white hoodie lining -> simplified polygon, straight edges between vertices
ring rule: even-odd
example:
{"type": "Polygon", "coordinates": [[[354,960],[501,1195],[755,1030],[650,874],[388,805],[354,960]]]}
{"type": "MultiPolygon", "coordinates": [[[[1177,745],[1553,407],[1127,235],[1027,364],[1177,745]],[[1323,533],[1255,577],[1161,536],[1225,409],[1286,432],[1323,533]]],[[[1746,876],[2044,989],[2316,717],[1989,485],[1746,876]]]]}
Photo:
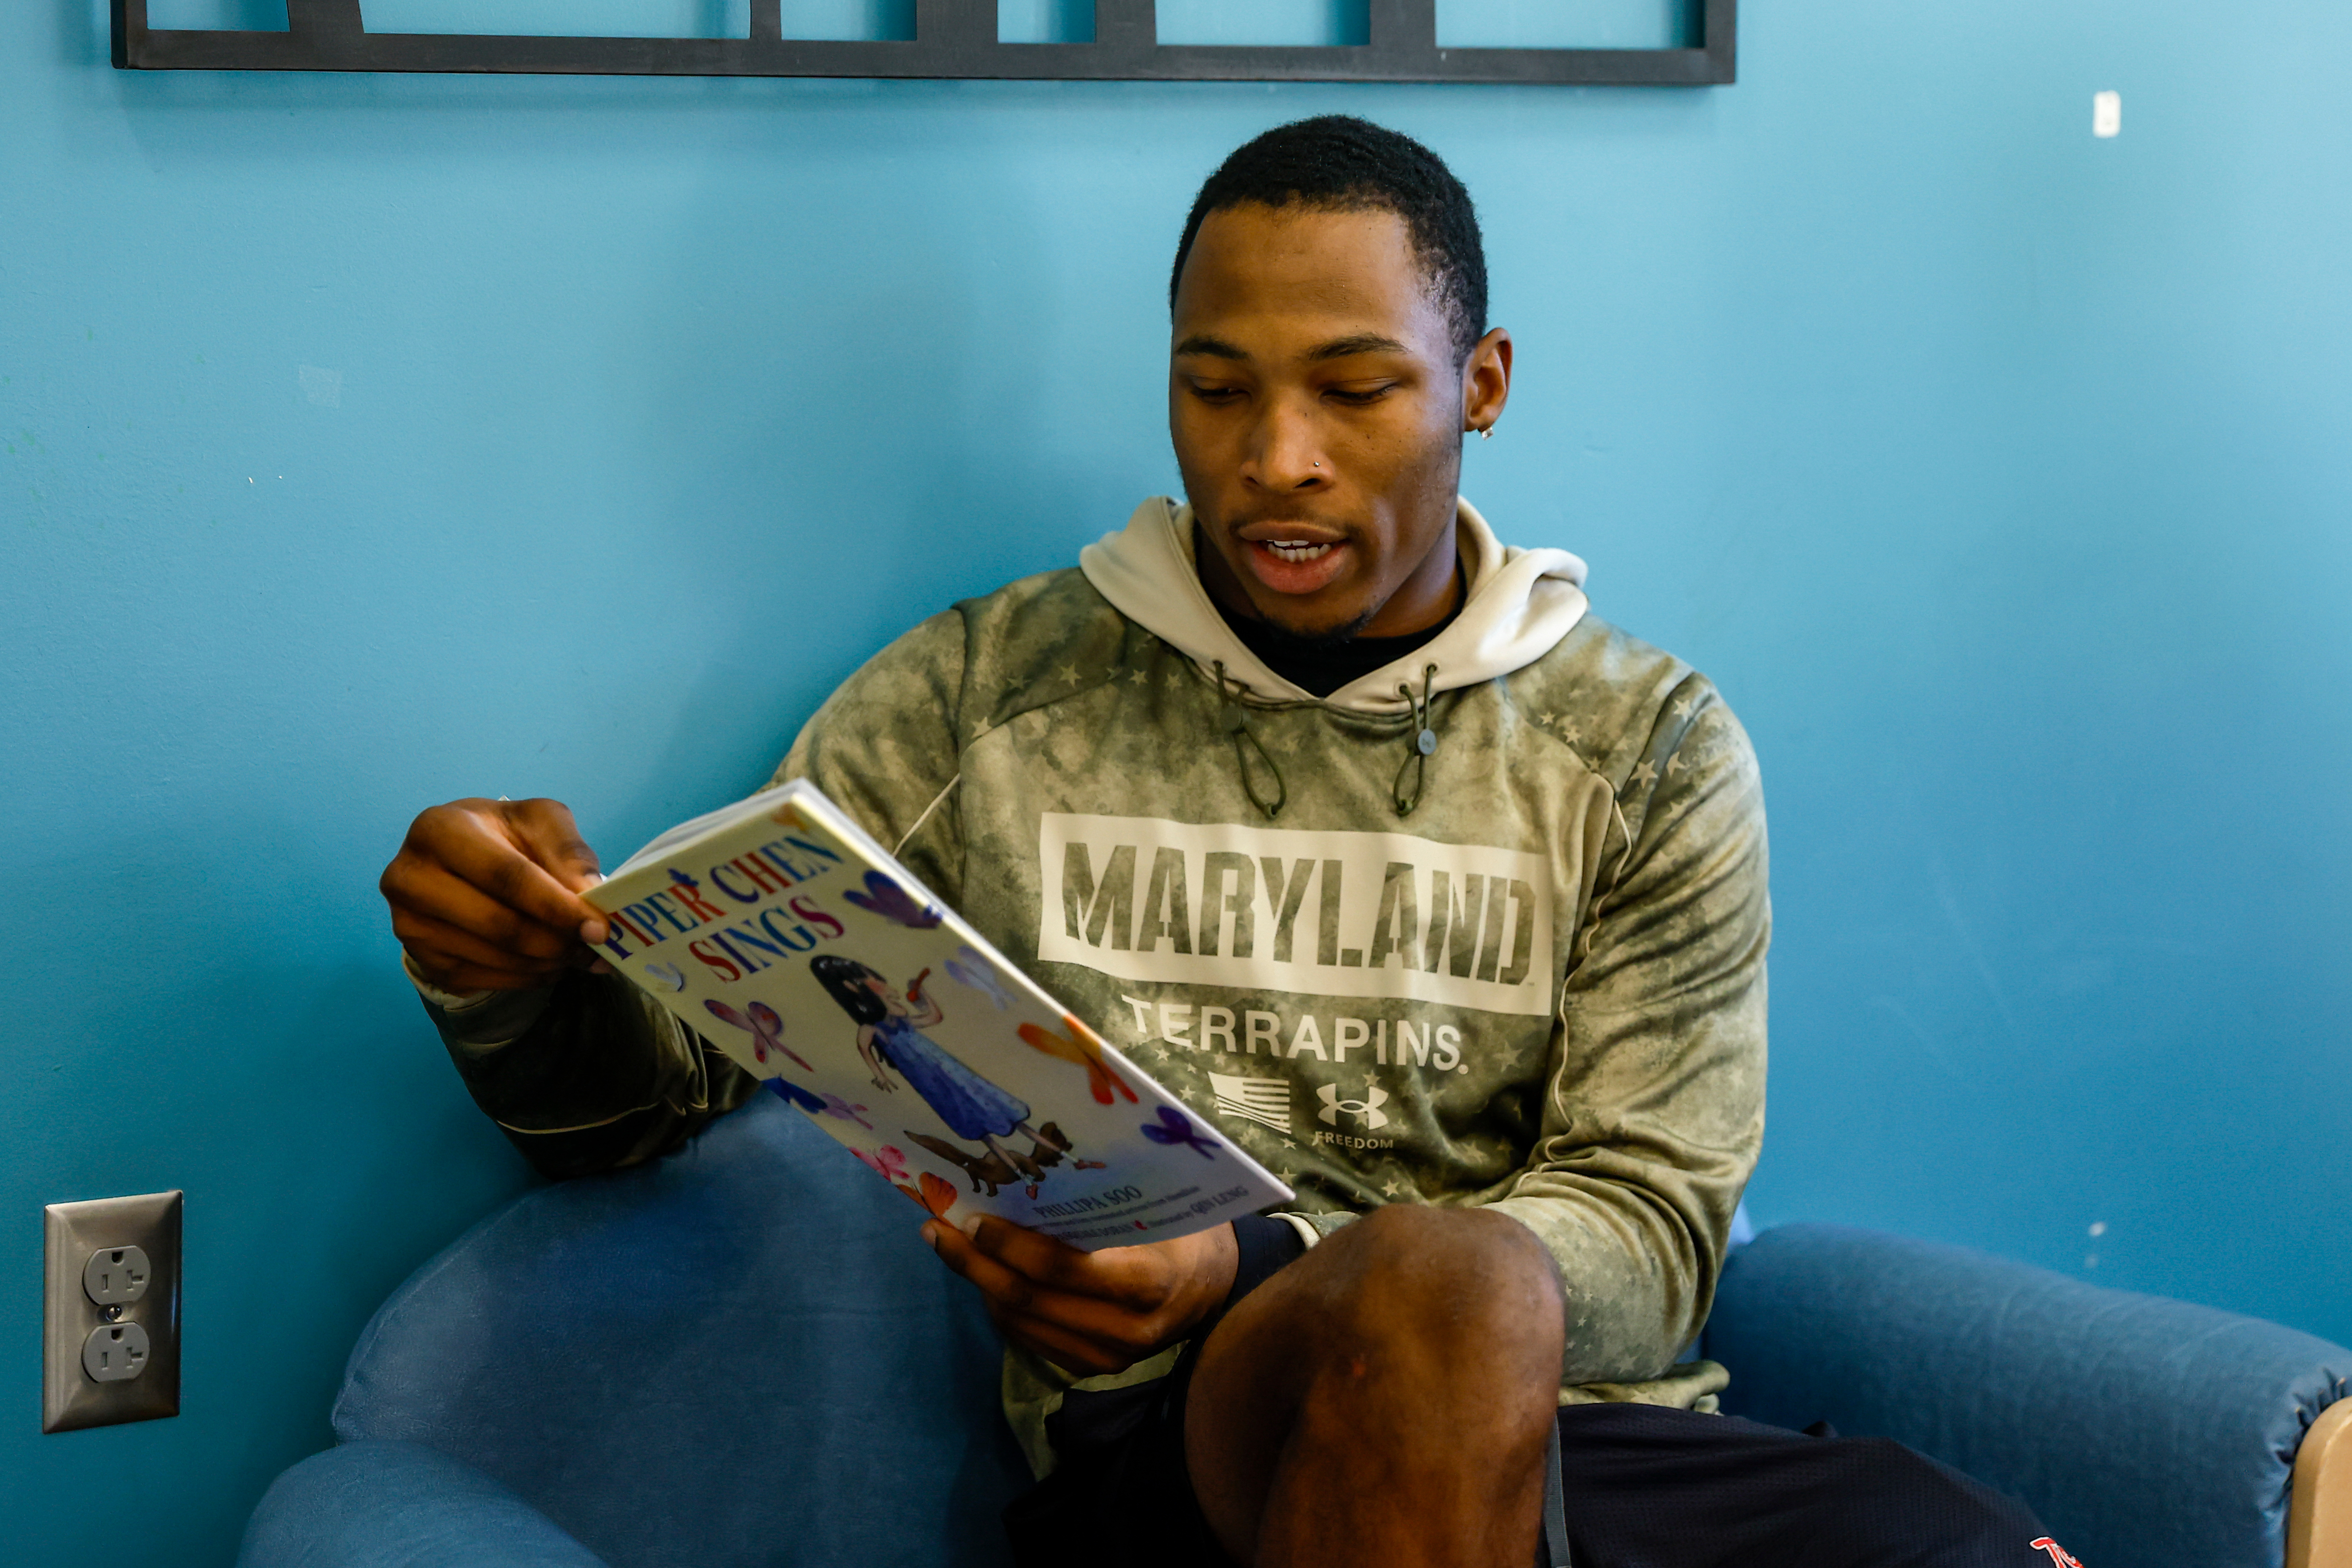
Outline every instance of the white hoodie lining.
{"type": "Polygon", "coordinates": [[[1468,569],[1469,586],[1461,612],[1443,632],[1417,649],[1320,699],[1271,671],[1234,633],[1199,580],[1191,508],[1160,496],[1139,506],[1125,530],[1107,536],[1081,552],[1081,569],[1115,608],[1182,652],[1207,674],[1222,662],[1225,675],[1260,700],[1303,702],[1390,718],[1412,708],[1395,689],[1409,680],[1417,688],[1425,667],[1437,665],[1434,691],[1457,689],[1521,668],[1548,652],[1582,617],[1585,563],[1567,551],[1507,549],[1467,500],[1457,500],[1457,546],[1468,569]]]}

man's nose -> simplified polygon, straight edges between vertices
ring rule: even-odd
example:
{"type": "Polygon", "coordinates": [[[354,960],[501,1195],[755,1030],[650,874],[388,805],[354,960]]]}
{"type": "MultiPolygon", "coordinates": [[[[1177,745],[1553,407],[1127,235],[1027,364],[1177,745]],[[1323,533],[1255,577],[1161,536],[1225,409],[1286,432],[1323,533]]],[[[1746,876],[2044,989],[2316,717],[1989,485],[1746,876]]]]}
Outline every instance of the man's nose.
{"type": "Polygon", "coordinates": [[[1331,468],[1322,450],[1316,420],[1286,401],[1276,398],[1266,409],[1255,432],[1254,449],[1243,467],[1244,479],[1273,492],[1285,493],[1318,489],[1332,482],[1331,468]]]}

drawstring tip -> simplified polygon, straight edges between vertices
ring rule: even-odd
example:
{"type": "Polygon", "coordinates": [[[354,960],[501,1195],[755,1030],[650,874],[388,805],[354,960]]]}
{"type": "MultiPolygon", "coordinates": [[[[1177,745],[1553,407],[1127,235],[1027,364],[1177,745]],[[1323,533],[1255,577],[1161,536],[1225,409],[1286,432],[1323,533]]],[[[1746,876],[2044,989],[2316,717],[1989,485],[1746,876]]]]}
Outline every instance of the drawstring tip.
{"type": "Polygon", "coordinates": [[[1410,706],[1414,722],[1413,749],[1399,770],[1392,786],[1392,800],[1399,818],[1409,816],[1418,805],[1424,785],[1427,759],[1433,755],[1438,741],[1432,723],[1431,712],[1433,680],[1438,667],[1432,663],[1424,667],[1423,689],[1417,701],[1409,685],[1400,684],[1397,690],[1410,706]],[[1404,785],[1408,771],[1412,775],[1410,792],[1404,785]]]}

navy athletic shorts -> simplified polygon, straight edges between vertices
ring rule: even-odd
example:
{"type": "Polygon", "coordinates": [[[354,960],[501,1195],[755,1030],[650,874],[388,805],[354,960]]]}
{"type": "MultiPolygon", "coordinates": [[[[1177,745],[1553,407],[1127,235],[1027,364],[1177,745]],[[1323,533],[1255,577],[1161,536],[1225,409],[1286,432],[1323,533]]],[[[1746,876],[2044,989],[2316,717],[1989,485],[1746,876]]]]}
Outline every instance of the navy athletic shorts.
{"type": "MultiPolygon", "coordinates": [[[[2026,1506],[1888,1438],[1842,1438],[1821,1426],[1801,1433],[1727,1416],[1630,1404],[1563,1406],[1557,1420],[1556,1484],[1546,1507],[1566,1528],[1547,1527],[1538,1563],[1595,1568],[2046,1568],[2064,1562],[2026,1506]]],[[[1234,1568],[1211,1532],[1188,1480],[1182,1433],[1189,1376],[1211,1321],[1165,1380],[1105,1393],[1073,1393],[1048,1423],[1058,1468],[1006,1509],[1004,1521],[1021,1568],[1081,1568],[1089,1562],[1140,1568],[1234,1568]]],[[[1229,1307],[1299,1251],[1295,1236],[1280,1221],[1236,1226],[1244,1255],[1229,1307]]]]}

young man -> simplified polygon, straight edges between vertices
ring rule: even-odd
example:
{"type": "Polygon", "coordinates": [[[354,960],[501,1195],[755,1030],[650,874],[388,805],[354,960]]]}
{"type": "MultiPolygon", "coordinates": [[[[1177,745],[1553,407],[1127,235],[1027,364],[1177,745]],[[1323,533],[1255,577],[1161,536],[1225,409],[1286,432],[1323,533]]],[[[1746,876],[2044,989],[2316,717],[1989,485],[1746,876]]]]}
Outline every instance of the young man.
{"type": "MultiPolygon", "coordinates": [[[[777,775],[813,779],[1050,990],[1116,1037],[1297,1190],[1297,1210],[1176,1242],[1083,1254],[1009,1225],[925,1226],[926,1240],[983,1295],[1008,1343],[1007,1407],[1043,1482],[1007,1514],[1023,1561],[1084,1561],[1087,1541],[1120,1541],[1123,1563],[1509,1564],[1575,1552],[1580,1564],[2016,1564],[2042,1561],[2025,1512],[1893,1444],[1797,1436],[1710,1414],[1725,1370],[1679,1354],[1702,1327],[1760,1136],[1765,1052],[1766,848],[1758,771],[1745,734],[1704,678],[1590,616],[1575,556],[1505,547],[1456,491],[1462,440],[1504,413],[1513,343],[1486,323],[1485,261],[1468,195],[1426,148],[1360,121],[1329,117],[1276,129],[1235,153],[1202,190],[1179,247],[1171,288],[1171,428],[1189,504],[1155,498],[1068,570],[1021,582],[924,622],[856,673],[807,724],[777,775]],[[1564,1488],[1567,1541],[1541,1530],[1550,1476],[1564,1488]]],[[[673,1147],[750,1091],[747,1077],[625,986],[584,966],[596,862],[561,805],[465,800],[422,814],[383,881],[411,970],[477,1100],[555,1175],[629,1164],[673,1147]]]]}

